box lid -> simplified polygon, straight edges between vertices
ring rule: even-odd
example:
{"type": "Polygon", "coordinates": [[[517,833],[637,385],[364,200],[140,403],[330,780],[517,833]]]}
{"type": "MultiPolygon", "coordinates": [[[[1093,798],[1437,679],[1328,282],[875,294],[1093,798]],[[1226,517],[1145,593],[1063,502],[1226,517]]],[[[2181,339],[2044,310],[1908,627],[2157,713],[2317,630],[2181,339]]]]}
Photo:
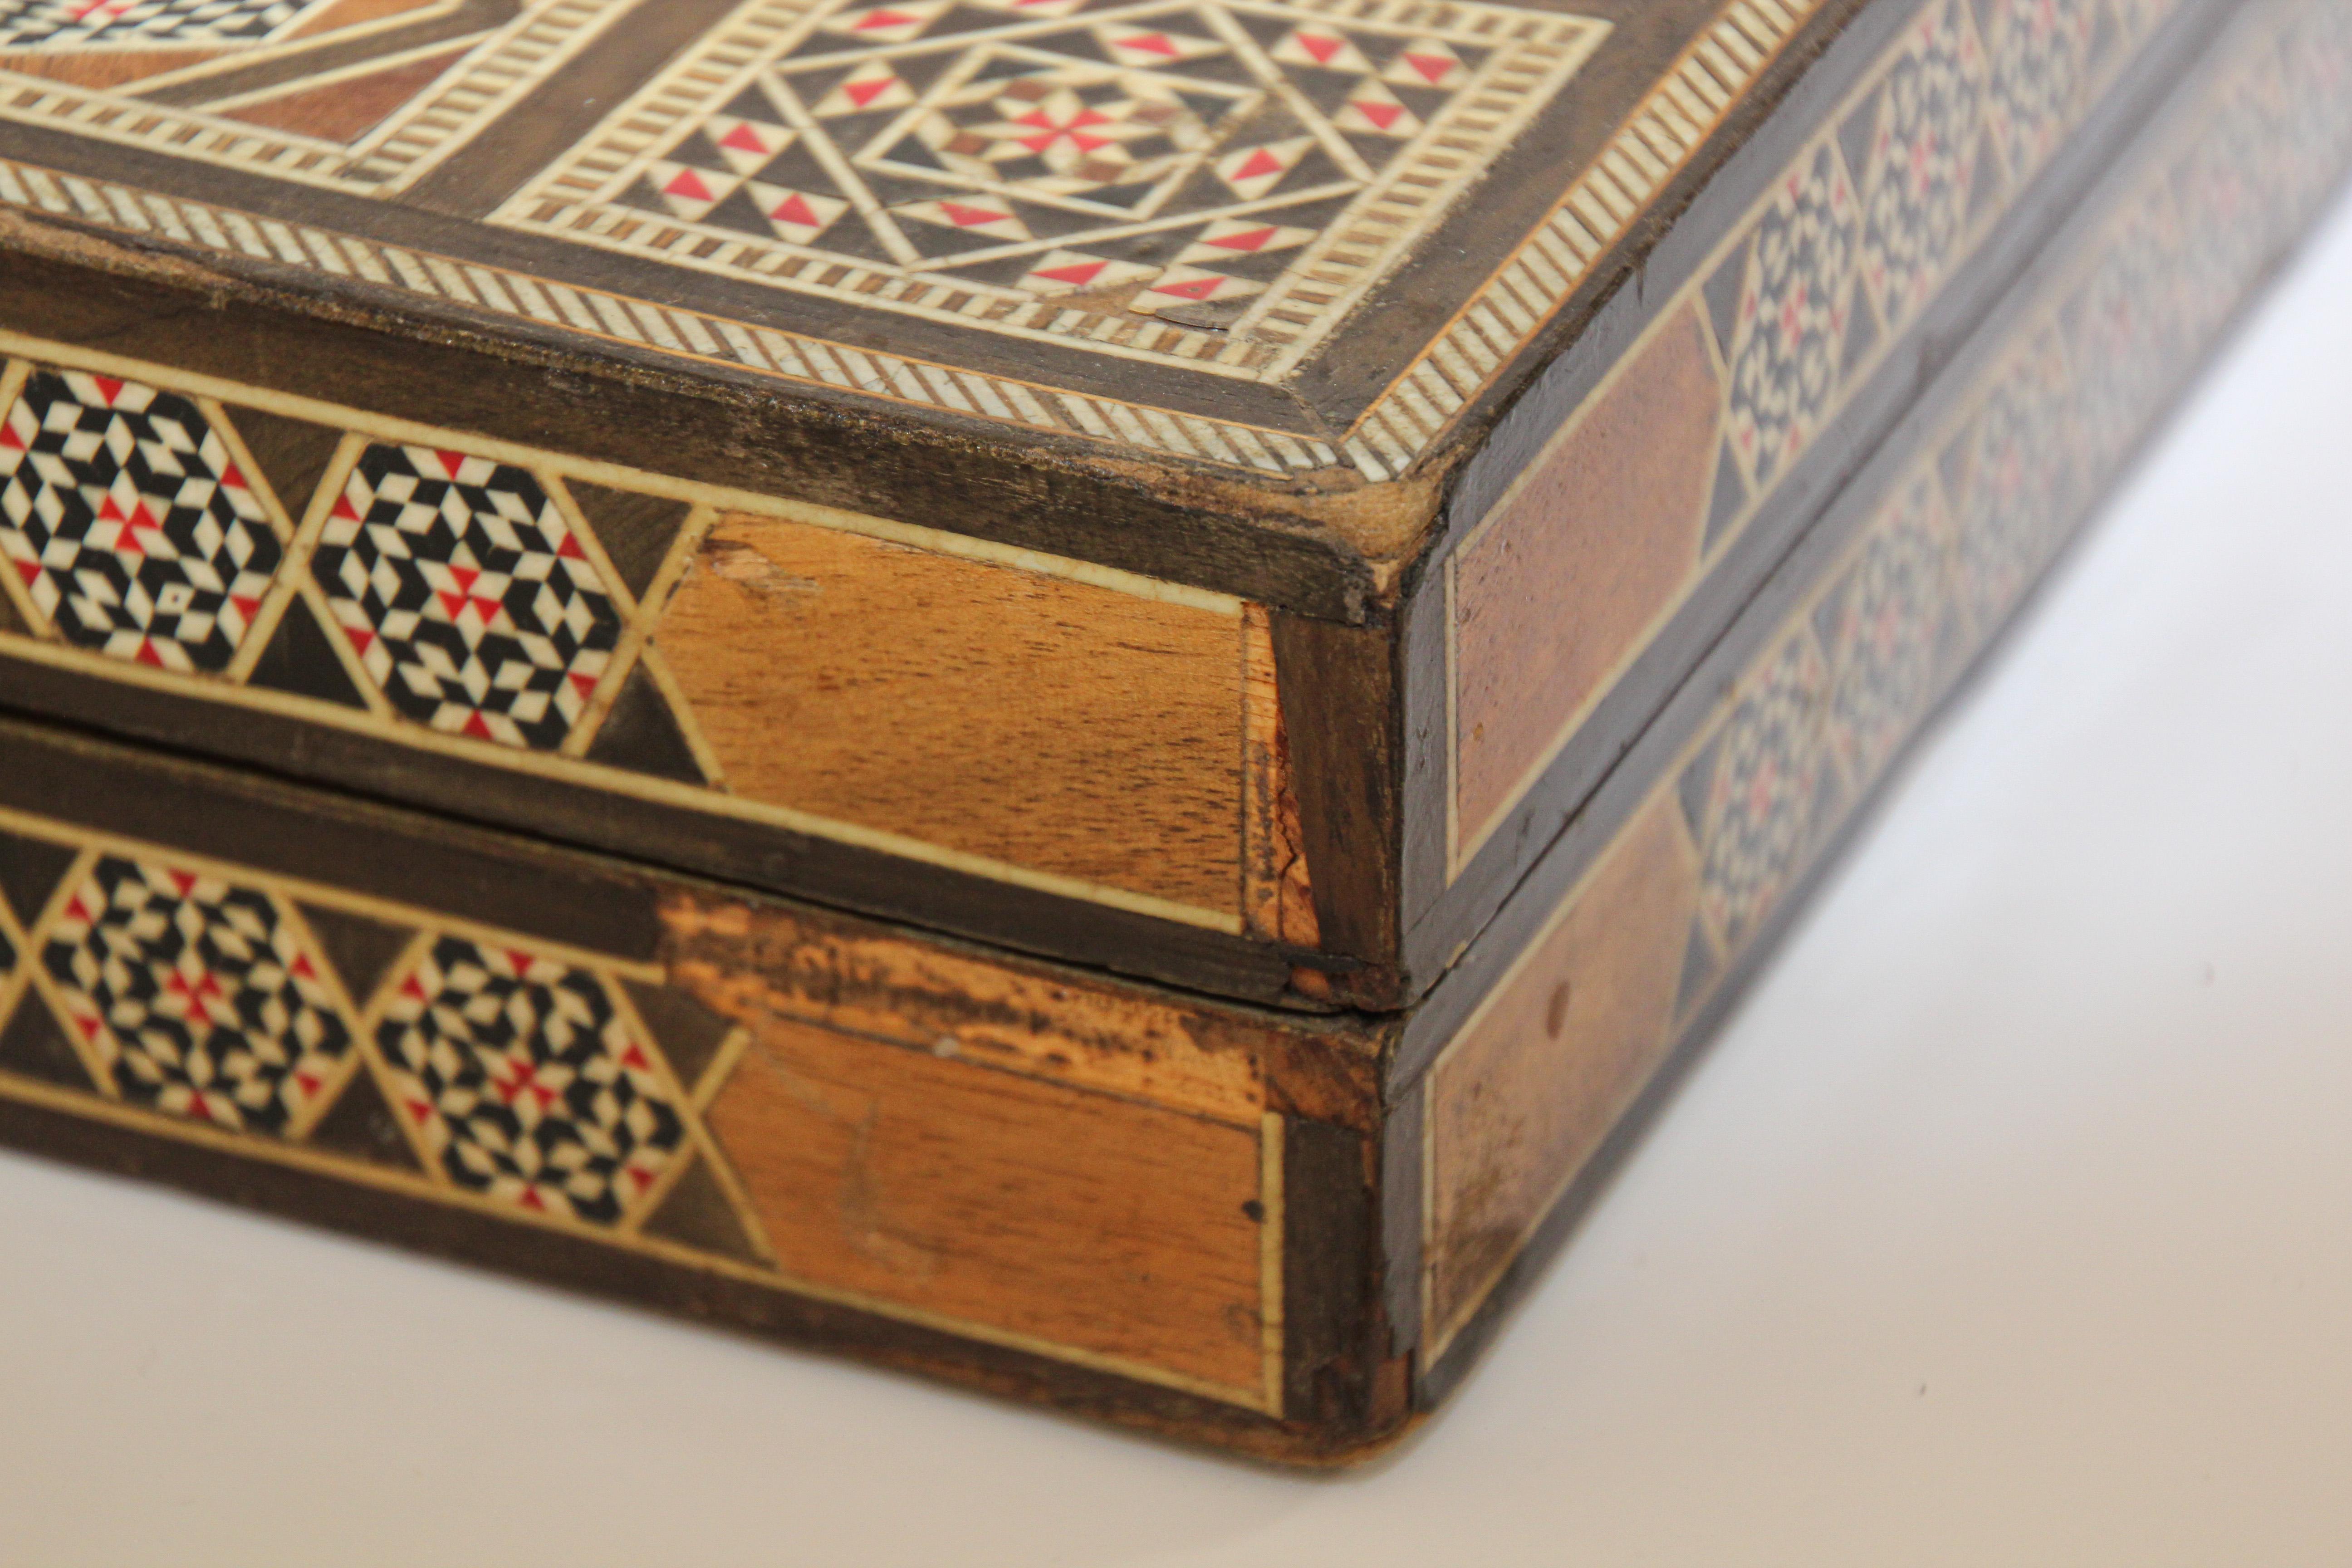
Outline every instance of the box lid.
{"type": "MultiPolygon", "coordinates": [[[[486,423],[598,445],[609,459],[1010,541],[1345,620],[1393,579],[1436,510],[1435,484],[1525,377],[1577,330],[1572,303],[1650,236],[1642,216],[1747,100],[1773,60],[1824,0],[250,0],[89,5],[57,1],[0,9],[0,201],[10,247],[80,256],[102,236],[116,266],[266,298],[275,307],[589,375],[595,390],[489,374],[473,396],[444,354],[371,372],[376,382],[427,381],[444,407],[480,401],[486,423]]],[[[352,400],[349,378],[327,364],[270,367],[278,385],[352,400]]]]}

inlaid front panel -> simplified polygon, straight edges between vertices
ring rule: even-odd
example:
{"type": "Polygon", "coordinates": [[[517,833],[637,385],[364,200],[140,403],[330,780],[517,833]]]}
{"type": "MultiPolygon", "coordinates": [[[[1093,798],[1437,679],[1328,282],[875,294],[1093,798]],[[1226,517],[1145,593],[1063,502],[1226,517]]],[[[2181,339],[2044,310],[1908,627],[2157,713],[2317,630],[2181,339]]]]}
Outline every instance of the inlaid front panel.
{"type": "MultiPolygon", "coordinates": [[[[664,1267],[817,1300],[1264,1411],[1280,1403],[1284,1123],[1268,1113],[1262,1038],[1142,995],[1091,987],[683,889],[659,910],[668,948],[656,958],[615,954],[10,809],[0,809],[0,1099],[147,1140],[303,1173],[367,1195],[521,1226],[504,1247],[527,1261],[535,1234],[557,1234],[635,1263],[635,1293],[661,1300],[664,1267]]],[[[287,816],[284,834],[335,850],[334,824],[287,816]]]]}
{"type": "Polygon", "coordinates": [[[1274,848],[1285,799],[1266,618],[1239,600],[1081,563],[303,402],[146,364],[0,335],[0,651],[131,685],[273,713],[512,773],[575,781],[631,800],[677,805],[1219,931],[1280,935],[1276,882],[1297,860],[1274,848]]]}

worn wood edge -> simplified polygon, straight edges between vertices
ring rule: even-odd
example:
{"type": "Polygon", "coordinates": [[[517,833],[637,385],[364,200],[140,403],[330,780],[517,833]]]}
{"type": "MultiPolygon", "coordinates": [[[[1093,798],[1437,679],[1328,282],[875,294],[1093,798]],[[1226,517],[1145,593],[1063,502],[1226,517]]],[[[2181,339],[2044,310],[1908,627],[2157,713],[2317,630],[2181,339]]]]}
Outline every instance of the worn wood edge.
{"type": "Polygon", "coordinates": [[[1277,615],[1271,626],[1277,685],[1291,755],[1322,952],[1375,965],[1376,973],[1348,978],[1341,992],[1351,1004],[1376,1010],[1393,1009],[1402,999],[1382,988],[1390,981],[1398,947],[1399,872],[1397,855],[1403,835],[1400,791],[1402,710],[1395,690],[1393,635],[1382,625],[1356,628],[1277,615]]]}

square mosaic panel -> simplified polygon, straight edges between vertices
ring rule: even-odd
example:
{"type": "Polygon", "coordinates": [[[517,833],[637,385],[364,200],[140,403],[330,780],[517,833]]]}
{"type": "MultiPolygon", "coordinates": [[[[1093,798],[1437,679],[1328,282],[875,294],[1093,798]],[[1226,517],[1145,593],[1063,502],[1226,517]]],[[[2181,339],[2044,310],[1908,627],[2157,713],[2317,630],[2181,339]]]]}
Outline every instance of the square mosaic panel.
{"type": "Polygon", "coordinates": [[[1094,318],[1120,311],[1286,341],[1328,321],[1404,254],[1559,91],[1608,32],[1604,23],[1476,4],[1336,5],[1299,0],[914,0],[885,6],[835,0],[813,7],[764,2],[745,6],[503,208],[500,223],[785,287],[1081,339],[1094,318]],[[892,279],[937,285],[925,291],[876,291],[892,279]]]}

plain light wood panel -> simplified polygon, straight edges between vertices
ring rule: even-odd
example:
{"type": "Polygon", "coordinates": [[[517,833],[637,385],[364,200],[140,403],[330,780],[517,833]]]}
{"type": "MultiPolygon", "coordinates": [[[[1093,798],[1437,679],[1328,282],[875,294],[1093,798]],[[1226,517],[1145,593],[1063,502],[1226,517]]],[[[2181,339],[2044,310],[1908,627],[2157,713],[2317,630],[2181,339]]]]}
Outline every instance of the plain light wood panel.
{"type": "Polygon", "coordinates": [[[781,1018],[764,1022],[707,1114],[787,1273],[1062,1346],[1132,1361],[1258,1398],[1265,1370],[1260,1133],[781,1018]]]}
{"type": "Polygon", "coordinates": [[[1235,617],[1001,564],[935,553],[844,531],[778,520],[730,516],[706,538],[656,636],[734,791],[752,798],[1021,866],[1239,917],[1244,715],[1242,632],[1235,617]]]}
{"type": "Polygon", "coordinates": [[[1435,1071],[1431,1098],[1430,1328],[1438,1338],[1476,1300],[1650,1077],[1671,1043],[1683,956],[1697,902],[1698,864],[1672,790],[1664,790],[1635,817],[1550,929],[1446,1055],[1435,1071]]]}
{"type": "Polygon", "coordinates": [[[1663,325],[1581,411],[1496,508],[1456,560],[1454,581],[1458,815],[1465,847],[1509,804],[1528,771],[1541,764],[1564,727],[1592,700],[1698,567],[1703,540],[1703,511],[1715,472],[1720,389],[1704,325],[1692,307],[1663,325]]]}

